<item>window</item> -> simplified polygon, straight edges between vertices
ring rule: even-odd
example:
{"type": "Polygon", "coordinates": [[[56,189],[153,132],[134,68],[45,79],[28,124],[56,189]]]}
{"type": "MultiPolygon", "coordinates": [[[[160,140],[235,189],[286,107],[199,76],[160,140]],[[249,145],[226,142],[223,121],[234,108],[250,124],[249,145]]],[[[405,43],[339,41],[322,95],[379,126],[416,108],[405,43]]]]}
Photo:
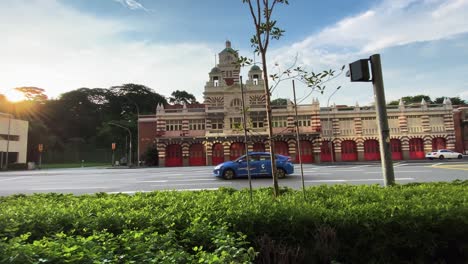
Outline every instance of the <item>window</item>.
{"type": "Polygon", "coordinates": [[[259,77],[257,74],[254,74],[253,77],[253,83],[254,85],[258,85],[258,81],[259,77]]]}
{"type": "Polygon", "coordinates": [[[233,129],[237,129],[241,128],[242,119],[239,117],[237,118],[230,118],[230,128],[233,129]]]}
{"type": "Polygon", "coordinates": [[[311,124],[311,116],[307,115],[303,116],[298,116],[297,118],[298,126],[306,127],[309,126],[310,128],[311,124]]]}
{"type": "Polygon", "coordinates": [[[263,128],[264,126],[264,117],[262,116],[253,116],[252,118],[251,116],[252,123],[252,127],[255,128],[263,128]]]}
{"type": "Polygon", "coordinates": [[[211,122],[211,128],[214,129],[219,130],[223,129],[224,125],[224,120],[222,119],[213,119],[211,122]]]}
{"type": "Polygon", "coordinates": [[[231,106],[234,107],[241,106],[241,100],[238,98],[236,98],[231,101],[231,106]]]}
{"type": "Polygon", "coordinates": [[[8,137],[8,134],[0,134],[0,139],[12,141],[19,141],[19,136],[17,135],[12,135],[11,133],[8,137]]]}
{"type": "Polygon", "coordinates": [[[408,116],[407,119],[408,127],[418,127],[422,126],[421,117],[422,116],[418,116],[416,115],[414,116],[408,116]]]}
{"type": "Polygon", "coordinates": [[[287,117],[285,116],[276,116],[272,117],[272,127],[287,127],[287,117]]]}
{"type": "Polygon", "coordinates": [[[205,130],[205,121],[202,119],[198,120],[189,120],[189,129],[192,130],[205,130]]]}
{"type": "Polygon", "coordinates": [[[215,87],[219,86],[219,80],[217,76],[216,76],[214,77],[213,78],[213,84],[215,87]]]}
{"type": "Polygon", "coordinates": [[[166,120],[166,131],[175,131],[182,130],[182,120],[166,120]]]}

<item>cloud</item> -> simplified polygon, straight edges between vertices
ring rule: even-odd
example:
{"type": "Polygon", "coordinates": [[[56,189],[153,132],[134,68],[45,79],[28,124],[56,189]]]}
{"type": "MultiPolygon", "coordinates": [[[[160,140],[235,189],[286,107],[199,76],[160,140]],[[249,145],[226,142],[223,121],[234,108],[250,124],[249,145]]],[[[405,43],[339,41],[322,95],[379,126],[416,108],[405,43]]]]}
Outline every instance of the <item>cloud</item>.
{"type": "Polygon", "coordinates": [[[183,89],[200,97],[208,77],[208,72],[213,65],[212,59],[214,52],[209,45],[202,43],[159,43],[143,41],[133,41],[121,36],[125,33],[137,30],[131,24],[112,19],[87,15],[65,5],[60,0],[18,0],[0,10],[0,32],[6,36],[0,43],[0,56],[3,60],[0,64],[0,84],[2,89],[23,86],[35,86],[44,88],[49,96],[56,97],[65,92],[79,87],[104,88],[125,83],[137,83],[147,85],[163,95],[169,95],[173,90],[183,89]],[[21,14],[21,19],[16,18],[21,14]]]}
{"type": "MultiPolygon", "coordinates": [[[[468,32],[468,20],[466,16],[468,12],[468,0],[385,0],[380,3],[361,13],[343,19],[302,40],[282,48],[271,50],[270,57],[272,62],[280,61],[287,65],[292,62],[297,53],[299,57],[298,65],[313,65],[313,70],[322,70],[332,68],[338,68],[342,65],[374,53],[381,53],[389,49],[417,43],[450,39],[468,32]]],[[[344,83],[349,86],[348,80],[343,79],[336,86],[344,83]]],[[[427,56],[431,55],[431,50],[426,50],[427,56]]],[[[349,96],[361,96],[349,92],[349,96]]],[[[367,97],[363,94],[362,98],[367,97]]]]}
{"type": "Polygon", "coordinates": [[[143,5],[136,0],[113,0],[117,2],[118,2],[125,7],[126,7],[132,10],[140,10],[149,11],[143,5]]]}

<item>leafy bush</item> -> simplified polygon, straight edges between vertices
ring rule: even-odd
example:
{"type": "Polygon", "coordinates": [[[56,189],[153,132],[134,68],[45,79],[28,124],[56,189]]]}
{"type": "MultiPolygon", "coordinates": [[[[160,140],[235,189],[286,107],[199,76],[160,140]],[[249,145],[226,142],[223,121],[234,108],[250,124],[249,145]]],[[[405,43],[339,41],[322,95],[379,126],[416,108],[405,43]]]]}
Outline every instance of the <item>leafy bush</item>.
{"type": "Polygon", "coordinates": [[[341,263],[466,263],[468,259],[468,181],[450,183],[413,184],[383,188],[379,186],[357,186],[339,185],[314,187],[307,189],[305,201],[302,192],[283,188],[281,197],[274,199],[269,188],[255,190],[252,204],[248,191],[223,188],[218,191],[138,193],[132,196],[121,194],[110,195],[103,193],[79,196],[56,194],[17,195],[0,198],[0,263],[141,263],[145,262],[164,263],[248,263],[254,261],[261,263],[329,263],[335,261],[341,263]]]}

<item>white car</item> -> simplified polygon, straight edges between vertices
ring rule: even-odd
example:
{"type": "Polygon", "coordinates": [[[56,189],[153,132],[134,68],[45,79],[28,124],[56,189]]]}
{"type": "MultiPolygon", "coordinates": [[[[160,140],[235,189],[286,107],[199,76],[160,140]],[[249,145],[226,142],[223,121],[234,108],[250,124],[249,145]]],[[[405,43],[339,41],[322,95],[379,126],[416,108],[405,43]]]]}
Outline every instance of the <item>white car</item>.
{"type": "Polygon", "coordinates": [[[449,150],[443,149],[435,151],[432,152],[428,152],[425,157],[431,160],[434,159],[441,159],[439,160],[446,159],[462,159],[463,157],[464,156],[460,153],[449,150]]]}

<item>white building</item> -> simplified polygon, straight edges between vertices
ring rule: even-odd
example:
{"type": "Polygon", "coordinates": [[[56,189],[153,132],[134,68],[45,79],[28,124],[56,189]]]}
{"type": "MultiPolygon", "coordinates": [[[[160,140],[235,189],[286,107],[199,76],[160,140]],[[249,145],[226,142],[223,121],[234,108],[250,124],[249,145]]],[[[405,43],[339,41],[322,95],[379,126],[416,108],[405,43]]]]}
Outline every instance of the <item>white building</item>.
{"type": "Polygon", "coordinates": [[[8,152],[8,163],[26,163],[27,150],[28,130],[28,121],[20,120],[16,119],[9,114],[0,112],[0,168],[4,168],[7,157],[6,153],[8,152]]]}

